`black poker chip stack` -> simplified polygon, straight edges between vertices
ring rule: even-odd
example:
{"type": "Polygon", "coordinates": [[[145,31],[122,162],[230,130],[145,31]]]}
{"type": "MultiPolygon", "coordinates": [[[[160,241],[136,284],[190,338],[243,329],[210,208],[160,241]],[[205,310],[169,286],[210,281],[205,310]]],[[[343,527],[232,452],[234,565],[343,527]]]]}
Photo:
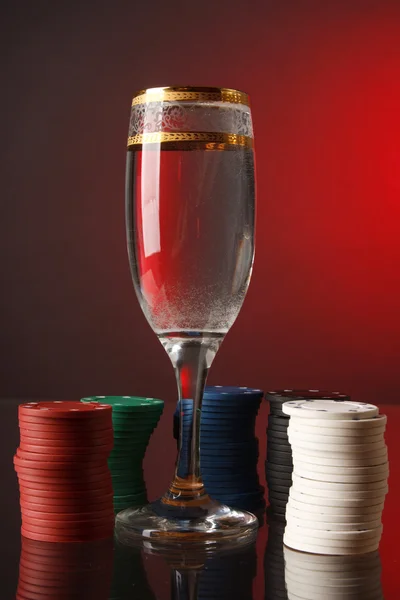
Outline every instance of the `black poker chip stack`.
{"type": "MultiPolygon", "coordinates": [[[[260,484],[257,468],[259,455],[258,440],[255,436],[255,422],[263,395],[262,390],[243,387],[221,386],[208,386],[204,392],[200,431],[200,459],[201,473],[207,491],[211,497],[233,508],[258,512],[265,508],[264,489],[260,484]]],[[[185,399],[179,402],[174,418],[174,436],[178,440],[180,424],[183,428],[182,445],[177,471],[179,476],[183,477],[187,474],[190,436],[193,410],[193,400],[185,399]]]]}
{"type": "Polygon", "coordinates": [[[293,464],[292,459],[292,452],[288,437],[289,417],[282,412],[282,405],[289,400],[326,400],[349,401],[351,397],[340,392],[333,392],[318,390],[291,390],[269,391],[266,395],[266,399],[269,403],[270,407],[267,430],[267,457],[265,465],[266,477],[268,488],[269,512],[277,518],[285,519],[286,506],[292,481],[293,464]]]}

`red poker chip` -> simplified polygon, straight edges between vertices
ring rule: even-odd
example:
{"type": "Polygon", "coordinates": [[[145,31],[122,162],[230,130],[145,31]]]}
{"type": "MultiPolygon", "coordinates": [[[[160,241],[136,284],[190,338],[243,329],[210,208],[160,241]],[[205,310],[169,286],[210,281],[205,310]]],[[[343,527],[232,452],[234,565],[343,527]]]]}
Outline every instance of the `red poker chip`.
{"type": "Polygon", "coordinates": [[[107,527],[114,526],[114,514],[110,512],[109,516],[93,521],[58,521],[47,519],[46,520],[40,519],[36,519],[23,515],[22,522],[23,527],[31,530],[32,527],[45,531],[44,532],[51,530],[55,531],[62,530],[64,535],[75,535],[82,532],[86,533],[107,527]]]}
{"type": "Polygon", "coordinates": [[[41,426],[37,428],[31,428],[28,426],[22,426],[20,429],[20,437],[25,436],[31,438],[37,438],[49,440],[75,440],[84,439],[87,441],[96,441],[104,438],[113,437],[113,430],[109,428],[97,431],[86,428],[78,431],[69,429],[56,430],[52,427],[41,426]]]}
{"type": "MultiPolygon", "coordinates": [[[[48,515],[54,514],[54,517],[59,514],[88,514],[88,510],[93,514],[97,514],[102,515],[103,512],[108,512],[112,506],[112,502],[108,499],[104,503],[95,503],[91,502],[89,506],[88,502],[84,503],[80,502],[79,504],[42,504],[37,502],[33,502],[25,500],[20,500],[21,510],[30,511],[34,513],[38,513],[48,515]]],[[[35,498],[35,500],[40,500],[39,498],[35,498]]]]}
{"type": "Polygon", "coordinates": [[[37,445],[52,448],[57,453],[57,449],[61,449],[67,447],[78,447],[88,449],[104,446],[113,447],[114,442],[113,435],[108,434],[108,435],[101,438],[92,439],[86,436],[82,436],[79,438],[75,437],[71,439],[64,439],[60,436],[56,439],[51,439],[27,436],[21,434],[20,439],[20,444],[37,445]]]}
{"type": "Polygon", "coordinates": [[[109,471],[105,471],[102,473],[77,477],[72,474],[70,476],[64,475],[60,471],[57,476],[50,476],[47,474],[43,475],[30,472],[23,471],[20,469],[15,469],[18,475],[18,479],[22,481],[26,481],[34,483],[39,483],[53,485],[61,484],[62,485],[68,484],[73,487],[76,485],[85,485],[85,487],[96,482],[108,482],[112,483],[111,475],[109,471]]]}
{"type": "Polygon", "coordinates": [[[68,434],[75,433],[79,435],[84,432],[93,435],[101,435],[103,432],[112,430],[113,428],[112,420],[108,419],[108,414],[104,419],[86,420],[82,421],[62,419],[58,420],[41,419],[37,419],[33,417],[19,417],[19,427],[28,431],[37,431],[45,433],[63,433],[68,434]]]}
{"type": "Polygon", "coordinates": [[[62,561],[62,565],[71,566],[78,569],[90,567],[91,568],[97,564],[102,564],[109,561],[109,557],[113,555],[113,540],[89,541],[82,543],[79,547],[66,545],[54,544],[54,542],[44,542],[21,537],[21,556],[23,556],[28,560],[34,559],[50,561],[62,561]]]}
{"type": "Polygon", "coordinates": [[[18,410],[19,416],[34,417],[45,419],[61,418],[66,419],[89,419],[102,418],[106,414],[112,415],[112,407],[106,404],[90,403],[82,403],[78,401],[44,401],[40,402],[33,402],[19,405],[18,410]]]}
{"type": "Polygon", "coordinates": [[[100,469],[88,470],[82,471],[74,469],[67,470],[63,469],[41,469],[15,466],[15,471],[19,474],[30,475],[36,477],[40,477],[45,479],[50,478],[61,478],[68,481],[72,479],[75,480],[92,480],[96,477],[110,474],[108,467],[100,469]]]}
{"type": "Polygon", "coordinates": [[[69,483],[63,484],[52,484],[28,481],[19,479],[19,485],[21,493],[27,493],[33,495],[35,491],[37,496],[43,493],[49,496],[60,497],[59,493],[67,496],[74,497],[78,495],[96,496],[107,493],[112,493],[113,489],[111,481],[103,482],[96,482],[91,485],[82,483],[82,484],[77,483],[73,485],[69,483]]]}
{"type": "Polygon", "coordinates": [[[23,490],[20,495],[21,504],[23,502],[27,502],[31,505],[40,506],[49,508],[51,507],[62,506],[66,508],[71,507],[74,511],[78,508],[85,508],[91,510],[96,506],[97,507],[103,506],[105,509],[113,499],[113,493],[103,494],[97,494],[91,497],[87,493],[82,493],[78,496],[69,496],[71,495],[57,493],[57,497],[54,492],[50,497],[48,493],[30,493],[33,490],[28,490],[28,494],[23,490]]]}
{"type": "MultiPolygon", "coordinates": [[[[26,569],[26,568],[20,565],[19,574],[19,582],[25,586],[36,586],[40,589],[42,586],[44,589],[44,593],[52,592],[52,590],[58,591],[59,589],[68,591],[69,590],[78,590],[78,586],[83,584],[86,578],[89,579],[88,583],[90,584],[90,578],[87,573],[83,573],[79,576],[77,576],[73,573],[71,579],[71,574],[65,573],[55,573],[60,576],[54,576],[50,578],[45,577],[48,575],[44,572],[35,573],[35,571],[26,569]]],[[[91,575],[95,578],[95,572],[91,575]]]]}
{"type": "MultiPolygon", "coordinates": [[[[80,552],[76,552],[60,553],[58,549],[59,544],[52,543],[54,547],[52,550],[32,548],[21,550],[20,561],[20,565],[30,571],[44,571],[49,578],[57,573],[57,571],[79,573],[94,569],[99,570],[100,568],[112,566],[113,562],[113,552],[110,546],[110,539],[99,542],[90,542],[82,543],[81,546],[93,543],[103,543],[107,542],[107,549],[98,557],[96,553],[92,554],[84,555],[80,552]]],[[[76,546],[66,545],[71,550],[75,550],[76,546]]],[[[39,542],[45,544],[50,542],[39,542]]]]}
{"type": "MultiPolygon", "coordinates": [[[[107,468],[108,470],[108,465],[107,461],[103,459],[91,462],[81,461],[77,462],[70,462],[68,463],[45,460],[35,460],[23,458],[20,455],[16,454],[13,460],[16,467],[27,468],[37,470],[44,470],[55,471],[59,470],[65,472],[78,472],[83,474],[88,473],[92,473],[101,471],[107,468]]],[[[28,453],[29,457],[33,456],[28,453]]]]}
{"type": "Polygon", "coordinates": [[[100,540],[108,539],[112,537],[114,532],[113,528],[109,531],[97,532],[93,532],[87,535],[67,536],[63,536],[56,533],[56,536],[49,533],[37,532],[33,532],[22,527],[21,531],[25,538],[26,537],[40,541],[43,541],[59,543],[81,543],[89,541],[100,540]]]}
{"type": "Polygon", "coordinates": [[[107,455],[96,452],[92,453],[90,452],[86,452],[80,455],[60,455],[53,452],[44,453],[40,454],[31,452],[18,448],[16,455],[20,458],[36,463],[45,462],[51,462],[66,463],[66,467],[73,463],[81,466],[81,463],[85,463],[85,466],[92,463],[94,467],[99,465],[97,464],[106,464],[107,460],[107,455]]]}
{"type": "MultiPolygon", "coordinates": [[[[81,564],[68,558],[45,556],[47,555],[21,553],[20,564],[20,569],[23,568],[27,573],[31,573],[48,580],[58,577],[83,574],[83,576],[94,569],[97,573],[102,567],[106,567],[108,562],[112,561],[112,554],[105,560],[100,563],[98,561],[88,562],[81,564]]],[[[75,546],[68,546],[73,548],[75,546]]]]}
{"type": "Polygon", "coordinates": [[[20,501],[21,506],[25,509],[46,513],[51,517],[52,513],[64,514],[77,513],[75,514],[107,510],[111,510],[113,506],[113,495],[109,493],[107,495],[103,494],[91,498],[86,495],[70,498],[55,498],[45,499],[42,497],[28,495],[24,493],[20,501]]]}
{"type": "Polygon", "coordinates": [[[23,517],[27,517],[45,520],[49,518],[53,520],[72,521],[86,521],[97,520],[106,517],[111,513],[109,508],[102,510],[94,510],[90,512],[65,512],[60,511],[53,514],[43,511],[32,510],[21,505],[21,512],[23,517]]]}
{"type": "Polygon", "coordinates": [[[103,523],[97,527],[92,527],[90,526],[85,528],[80,526],[70,528],[69,530],[64,528],[56,527],[50,527],[45,524],[43,525],[39,525],[23,522],[21,529],[23,532],[37,533],[41,535],[60,536],[67,538],[75,538],[76,536],[80,536],[84,539],[91,539],[92,535],[108,533],[109,532],[113,532],[114,528],[114,521],[103,523]]]}
{"type": "Polygon", "coordinates": [[[19,449],[29,452],[46,455],[49,454],[54,455],[58,455],[63,457],[68,456],[75,456],[83,454],[87,454],[103,456],[107,457],[113,448],[113,444],[111,443],[98,446],[86,447],[79,447],[75,445],[69,446],[63,446],[56,449],[50,446],[41,446],[37,444],[29,444],[21,441],[20,444],[19,449]]]}
{"type": "MultiPolygon", "coordinates": [[[[35,563],[28,567],[25,566],[20,563],[19,568],[19,579],[24,582],[45,587],[54,587],[61,585],[64,587],[72,587],[78,583],[84,583],[86,578],[90,577],[90,571],[64,571],[62,567],[58,570],[37,570],[35,563]]],[[[92,572],[94,577],[98,576],[98,571],[93,569],[92,572]]]]}
{"type": "Polygon", "coordinates": [[[102,560],[112,552],[114,544],[108,540],[87,541],[78,547],[73,547],[66,545],[54,545],[54,543],[34,540],[21,536],[21,549],[33,552],[45,552],[50,551],[52,556],[61,556],[64,558],[72,558],[82,564],[88,562],[92,563],[101,558],[102,560]]]}

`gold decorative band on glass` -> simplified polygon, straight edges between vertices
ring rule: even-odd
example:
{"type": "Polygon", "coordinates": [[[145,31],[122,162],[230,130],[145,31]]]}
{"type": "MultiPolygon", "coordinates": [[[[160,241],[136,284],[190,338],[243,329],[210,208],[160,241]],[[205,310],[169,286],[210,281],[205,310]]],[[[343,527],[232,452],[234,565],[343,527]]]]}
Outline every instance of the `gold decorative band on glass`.
{"type": "MultiPolygon", "coordinates": [[[[145,92],[146,102],[132,104],[128,138],[128,148],[139,147],[145,144],[154,144],[161,143],[168,146],[185,143],[188,149],[194,145],[215,144],[205,149],[214,150],[231,149],[238,146],[251,148],[253,144],[253,128],[249,104],[230,101],[236,97],[233,90],[218,90],[218,88],[198,88],[195,92],[193,88],[188,88],[191,94],[197,96],[176,99],[176,94],[190,93],[179,91],[167,92],[175,96],[168,97],[162,91],[162,98],[156,94],[145,92]],[[210,102],[210,94],[214,94],[215,100],[210,102]],[[206,100],[201,96],[206,94],[206,100]]],[[[152,88],[151,92],[155,90],[176,89],[172,88],[152,88]]]]}
{"type": "Polygon", "coordinates": [[[208,87],[190,87],[173,86],[169,87],[150,88],[137,92],[134,96],[132,102],[132,106],[153,102],[161,102],[165,101],[180,102],[190,101],[195,102],[225,102],[233,104],[242,104],[249,107],[249,97],[246,93],[236,90],[228,88],[208,87]]]}
{"type": "Polygon", "coordinates": [[[237,146],[253,148],[253,138],[242,135],[221,133],[193,132],[155,132],[139,134],[128,137],[128,148],[132,146],[146,144],[172,142],[197,142],[205,144],[210,147],[207,149],[225,149],[225,146],[237,146]]]}

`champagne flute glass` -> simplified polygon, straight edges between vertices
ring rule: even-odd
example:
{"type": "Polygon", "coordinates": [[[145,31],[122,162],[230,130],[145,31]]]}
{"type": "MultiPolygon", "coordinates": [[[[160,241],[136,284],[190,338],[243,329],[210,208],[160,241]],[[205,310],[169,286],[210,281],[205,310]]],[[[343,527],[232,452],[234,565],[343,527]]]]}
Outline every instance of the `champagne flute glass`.
{"type": "Polygon", "coordinates": [[[239,313],[249,285],[254,257],[255,197],[253,134],[249,98],[245,93],[226,88],[192,87],[147,88],[133,97],[128,142],[126,177],[126,220],[129,261],[135,290],[144,314],[169,356],[176,374],[179,399],[192,404],[192,421],[185,434],[186,442],[174,478],[166,494],[159,500],[141,508],[126,509],[117,516],[116,529],[125,536],[139,536],[166,544],[179,542],[221,544],[243,536],[258,526],[255,515],[219,504],[208,496],[201,478],[199,457],[201,405],[207,374],[220,345],[239,313]]]}

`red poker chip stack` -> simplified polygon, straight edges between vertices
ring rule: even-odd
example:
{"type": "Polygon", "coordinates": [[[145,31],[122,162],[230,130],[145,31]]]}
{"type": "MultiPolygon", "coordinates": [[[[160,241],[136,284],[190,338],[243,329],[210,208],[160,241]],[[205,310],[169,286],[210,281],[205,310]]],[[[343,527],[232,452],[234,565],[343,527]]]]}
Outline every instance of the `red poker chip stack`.
{"type": "Polygon", "coordinates": [[[114,521],[112,482],[107,460],[113,446],[112,410],[109,405],[83,404],[79,402],[40,402],[19,405],[20,445],[13,460],[19,481],[22,520],[22,534],[25,538],[45,542],[87,542],[113,537],[114,521]]]}
{"type": "Polygon", "coordinates": [[[79,544],[70,544],[41,542],[22,537],[18,587],[16,595],[17,600],[60,600],[60,598],[70,598],[86,600],[108,600],[111,586],[113,567],[113,541],[109,540],[79,544]]]}

